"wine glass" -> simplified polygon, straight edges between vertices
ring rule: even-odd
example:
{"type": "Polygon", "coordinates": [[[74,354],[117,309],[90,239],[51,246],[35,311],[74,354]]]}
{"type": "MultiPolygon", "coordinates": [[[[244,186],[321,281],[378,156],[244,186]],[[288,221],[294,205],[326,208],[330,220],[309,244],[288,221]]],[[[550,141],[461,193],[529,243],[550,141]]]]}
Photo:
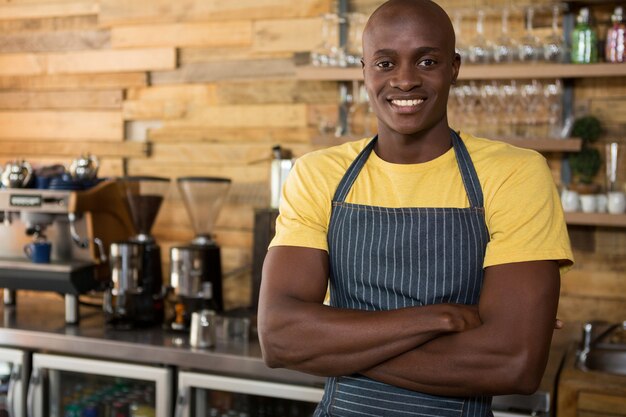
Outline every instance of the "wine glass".
{"type": "Polygon", "coordinates": [[[519,121],[517,112],[519,101],[519,89],[515,80],[511,80],[508,82],[504,82],[498,85],[498,98],[500,101],[500,107],[505,111],[505,121],[506,127],[502,129],[505,137],[509,135],[513,137],[517,136],[517,126],[519,121]]]}
{"type": "Polygon", "coordinates": [[[311,65],[325,67],[329,66],[338,66],[345,61],[339,45],[339,25],[341,21],[340,17],[334,13],[325,13],[322,17],[321,43],[314,48],[311,52],[311,65]]]}
{"type": "Polygon", "coordinates": [[[521,62],[536,62],[542,52],[541,44],[539,38],[534,34],[533,23],[535,9],[531,6],[526,9],[525,34],[520,39],[518,45],[518,57],[521,62]]]}
{"type": "Polygon", "coordinates": [[[483,9],[479,9],[477,13],[476,28],[476,34],[468,47],[469,55],[469,61],[474,64],[488,64],[492,59],[492,48],[491,44],[484,35],[484,22],[485,12],[483,9]]]}
{"type": "Polygon", "coordinates": [[[563,94],[562,84],[560,79],[556,79],[551,82],[544,83],[543,90],[544,102],[547,108],[548,121],[547,136],[553,138],[558,138],[560,135],[560,128],[562,116],[562,92],[563,94]]]}
{"type": "Polygon", "coordinates": [[[362,41],[361,39],[363,31],[367,18],[363,13],[353,12],[347,14],[346,17],[348,24],[348,38],[346,48],[346,53],[345,58],[347,66],[360,66],[360,62],[363,54],[362,45],[362,41]]]}
{"type": "Polygon", "coordinates": [[[456,39],[455,51],[461,58],[461,62],[465,62],[468,57],[468,47],[463,39],[462,30],[462,14],[460,11],[456,11],[454,15],[454,21],[453,25],[456,39]]]}
{"type": "Polygon", "coordinates": [[[493,44],[493,60],[497,63],[509,63],[515,60],[517,44],[511,37],[509,34],[508,28],[509,8],[503,8],[501,16],[501,32],[493,44]]]}
{"type": "Polygon", "coordinates": [[[565,44],[563,35],[559,29],[558,24],[560,16],[560,9],[559,5],[554,5],[552,9],[552,24],[551,33],[543,40],[543,57],[545,61],[557,63],[563,62],[565,54],[565,44]]]}
{"type": "Polygon", "coordinates": [[[498,131],[498,111],[499,107],[498,92],[498,87],[495,81],[485,81],[479,88],[479,94],[481,98],[481,105],[484,112],[485,120],[483,132],[486,136],[497,135],[498,131]]]}
{"type": "Polygon", "coordinates": [[[537,110],[543,96],[543,89],[541,84],[537,79],[533,79],[528,82],[523,83],[520,88],[520,94],[521,102],[525,110],[525,121],[526,127],[524,136],[528,138],[533,138],[535,133],[536,133],[534,127],[537,121],[537,110]]]}

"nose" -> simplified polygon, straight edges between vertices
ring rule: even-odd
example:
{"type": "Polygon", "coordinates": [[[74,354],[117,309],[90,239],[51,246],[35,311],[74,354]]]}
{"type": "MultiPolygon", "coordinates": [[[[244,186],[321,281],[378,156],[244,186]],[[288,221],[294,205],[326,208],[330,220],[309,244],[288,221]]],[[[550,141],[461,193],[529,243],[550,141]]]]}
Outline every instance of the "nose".
{"type": "Polygon", "coordinates": [[[410,65],[406,65],[401,67],[397,68],[394,75],[389,82],[391,87],[400,89],[404,91],[409,91],[415,87],[418,87],[422,85],[422,78],[420,74],[418,69],[410,65]]]}

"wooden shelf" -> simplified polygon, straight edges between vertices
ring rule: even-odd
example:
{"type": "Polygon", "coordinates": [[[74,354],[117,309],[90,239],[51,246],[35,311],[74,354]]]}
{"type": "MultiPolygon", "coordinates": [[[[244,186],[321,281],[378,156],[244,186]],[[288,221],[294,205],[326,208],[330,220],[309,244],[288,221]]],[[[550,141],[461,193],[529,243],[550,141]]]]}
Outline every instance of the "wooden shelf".
{"type": "Polygon", "coordinates": [[[565,213],[565,219],[568,225],[604,226],[611,227],[626,227],[626,214],[593,213],[573,212],[565,213]]]}
{"type": "MultiPolygon", "coordinates": [[[[494,138],[494,139],[511,144],[515,146],[536,150],[540,152],[576,152],[580,150],[582,141],[577,138],[557,140],[555,139],[518,139],[494,138]]],[[[330,135],[326,136],[318,136],[312,139],[313,145],[330,146],[338,145],[346,142],[363,139],[362,137],[352,136],[347,136],[337,137],[330,135]]]]}
{"type": "MultiPolygon", "coordinates": [[[[487,65],[462,65],[458,80],[482,80],[505,79],[525,79],[578,78],[601,77],[626,77],[626,64],[611,64],[607,63],[593,64],[546,64],[539,63],[533,64],[487,65]]],[[[296,78],[304,80],[347,81],[352,80],[363,80],[362,68],[342,68],[303,66],[297,66],[296,71],[296,78]]]]}
{"type": "Polygon", "coordinates": [[[550,139],[536,138],[520,139],[516,138],[512,139],[508,138],[492,138],[519,147],[531,149],[541,152],[576,152],[580,151],[582,144],[582,140],[577,138],[567,139],[550,139]]]}

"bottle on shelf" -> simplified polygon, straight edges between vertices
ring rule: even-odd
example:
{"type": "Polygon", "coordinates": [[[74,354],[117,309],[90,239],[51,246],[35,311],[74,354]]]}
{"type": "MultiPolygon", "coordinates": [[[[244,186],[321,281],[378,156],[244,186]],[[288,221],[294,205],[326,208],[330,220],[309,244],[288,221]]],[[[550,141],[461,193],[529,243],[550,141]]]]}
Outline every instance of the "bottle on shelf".
{"type": "Polygon", "coordinates": [[[588,7],[581,8],[577,17],[577,22],[572,34],[571,61],[576,64],[586,64],[598,62],[597,37],[596,31],[590,26],[590,13],[588,7]]]}
{"type": "Polygon", "coordinates": [[[622,63],[626,62],[626,25],[623,12],[623,8],[621,6],[617,6],[614,11],[611,17],[612,25],[608,30],[607,34],[605,52],[606,61],[613,63],[622,63]]]}

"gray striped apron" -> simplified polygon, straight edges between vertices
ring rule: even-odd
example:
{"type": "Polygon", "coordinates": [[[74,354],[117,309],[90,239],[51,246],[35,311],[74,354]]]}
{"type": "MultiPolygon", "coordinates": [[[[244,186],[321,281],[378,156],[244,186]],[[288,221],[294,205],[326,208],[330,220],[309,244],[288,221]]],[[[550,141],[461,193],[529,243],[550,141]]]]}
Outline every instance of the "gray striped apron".
{"type": "MultiPolygon", "coordinates": [[[[328,235],[330,266],[330,304],[335,307],[365,310],[389,310],[412,306],[444,303],[478,304],[483,276],[483,260],[489,237],[484,218],[483,197],[481,186],[466,147],[456,132],[451,131],[453,148],[470,205],[470,208],[389,208],[345,203],[348,193],[374,147],[377,137],[372,140],[353,162],[340,182],[333,199],[328,235]]],[[[464,417],[491,416],[491,397],[456,398],[429,395],[396,387],[355,374],[349,376],[328,378],[323,398],[315,412],[315,417],[332,416],[345,417],[360,416],[437,416],[464,417]]]]}

